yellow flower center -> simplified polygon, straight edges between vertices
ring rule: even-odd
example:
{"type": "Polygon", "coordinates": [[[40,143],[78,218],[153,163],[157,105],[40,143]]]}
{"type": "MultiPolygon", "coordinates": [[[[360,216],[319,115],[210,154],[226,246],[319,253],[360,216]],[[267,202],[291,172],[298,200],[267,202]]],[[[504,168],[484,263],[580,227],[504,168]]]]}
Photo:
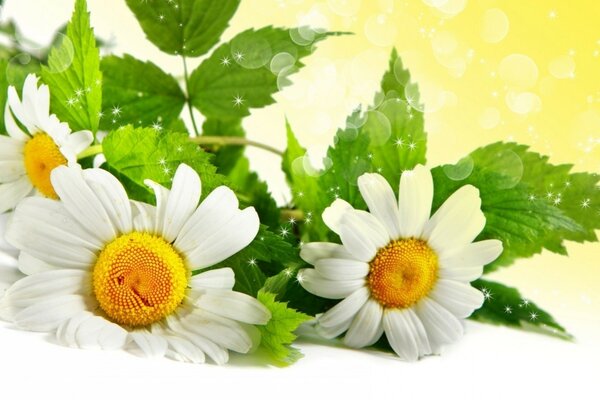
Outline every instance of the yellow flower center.
{"type": "Polygon", "coordinates": [[[184,298],[189,277],[189,272],[182,258],[169,243],[162,238],[147,233],[133,232],[119,237],[107,245],[100,254],[93,270],[93,290],[102,310],[113,320],[121,324],[136,327],[149,325],[162,319],[173,312],[181,303],[184,298]]]}
{"type": "Polygon", "coordinates": [[[47,197],[57,199],[58,197],[52,185],[50,178],[50,174],[53,169],[61,165],[66,165],[67,161],[55,143],[49,135],[42,132],[34,135],[32,139],[28,140],[24,148],[24,159],[26,172],[33,186],[47,197]]]}
{"type": "Polygon", "coordinates": [[[438,260],[436,253],[423,240],[412,238],[392,241],[385,247],[380,249],[370,264],[370,271],[367,279],[371,294],[381,305],[387,308],[407,308],[414,304],[430,292],[437,278],[438,260]]]}

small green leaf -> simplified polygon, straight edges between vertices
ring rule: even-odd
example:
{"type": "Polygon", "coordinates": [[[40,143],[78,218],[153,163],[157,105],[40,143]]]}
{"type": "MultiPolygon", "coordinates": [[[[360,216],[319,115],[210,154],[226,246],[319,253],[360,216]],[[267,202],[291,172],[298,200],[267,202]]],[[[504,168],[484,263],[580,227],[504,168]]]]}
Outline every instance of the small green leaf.
{"type": "Polygon", "coordinates": [[[480,279],[480,280],[473,282],[473,286],[485,293],[486,299],[482,307],[474,312],[469,318],[482,322],[518,327],[533,330],[566,339],[572,339],[572,336],[545,311],[540,308],[534,303],[522,297],[518,290],[498,283],[480,279]]]}
{"type": "Polygon", "coordinates": [[[261,347],[267,351],[274,361],[283,365],[288,365],[293,363],[302,357],[302,353],[297,349],[290,346],[297,337],[294,332],[302,323],[312,319],[307,315],[299,312],[288,307],[286,303],[279,302],[275,300],[275,295],[264,291],[259,291],[257,298],[262,304],[270,310],[272,316],[269,322],[264,326],[257,326],[261,333],[261,347]]]}
{"type": "Polygon", "coordinates": [[[60,44],[51,50],[48,59],[48,65],[42,68],[42,78],[49,85],[51,96],[51,108],[60,120],[68,122],[72,130],[81,130],[85,129],[97,132],[102,102],[102,76],[99,63],[99,53],[97,48],[93,30],[90,26],[89,16],[86,0],[76,0],[74,13],[67,27],[66,34],[60,44]]]}
{"type": "Polygon", "coordinates": [[[221,35],[228,26],[229,21],[237,9],[241,0],[126,0],[127,5],[133,11],[147,38],[161,50],[169,54],[198,57],[206,53],[218,42],[221,35]]]}
{"type": "Polygon", "coordinates": [[[570,166],[553,166],[547,163],[547,158],[526,151],[526,146],[517,146],[511,143],[496,143],[476,150],[455,166],[442,166],[433,169],[435,193],[433,205],[434,211],[455,191],[463,185],[470,184],[478,188],[482,202],[481,208],[486,217],[486,225],[478,240],[497,238],[503,242],[504,251],[498,259],[486,267],[485,271],[490,272],[498,267],[512,264],[515,259],[528,257],[540,253],[543,248],[561,254],[566,254],[564,240],[595,240],[594,228],[600,227],[600,218],[591,211],[592,202],[599,202],[597,187],[598,175],[582,174],[568,175],[570,166]],[[576,203],[575,198],[580,200],[590,198],[589,209],[578,203],[574,206],[563,208],[562,201],[555,204],[555,199],[547,196],[546,192],[551,187],[550,182],[561,188],[564,198],[576,203]],[[564,185],[567,181],[571,182],[569,187],[564,185]]]}
{"type": "Polygon", "coordinates": [[[179,164],[184,163],[188,165],[198,173],[202,182],[202,193],[204,197],[218,186],[224,183],[225,178],[216,173],[216,169],[210,162],[210,155],[206,153],[198,146],[190,142],[188,134],[172,132],[163,133],[151,128],[135,128],[127,126],[111,132],[103,141],[103,151],[107,161],[105,167],[119,178],[124,184],[127,191],[131,198],[153,204],[155,201],[153,192],[144,184],[144,179],[150,179],[165,186],[170,187],[173,176],[179,164]]]}
{"type": "Polygon", "coordinates": [[[303,65],[300,60],[314,51],[316,43],[331,35],[331,33],[316,33],[312,31],[313,38],[304,44],[299,44],[292,39],[290,30],[280,28],[266,27],[259,30],[250,29],[239,34],[230,41],[221,45],[191,74],[189,91],[193,105],[207,117],[222,119],[241,118],[250,114],[249,109],[263,107],[274,102],[272,95],[285,86],[290,85],[289,76],[299,70],[303,65]]]}
{"type": "Polygon", "coordinates": [[[120,126],[130,124],[137,126],[153,126],[165,128],[178,118],[185,103],[185,96],[174,77],[166,73],[153,63],[140,61],[127,54],[122,57],[110,56],[103,58],[101,65],[104,78],[103,87],[103,117],[101,121],[101,127],[107,130],[114,129],[120,126]]]}

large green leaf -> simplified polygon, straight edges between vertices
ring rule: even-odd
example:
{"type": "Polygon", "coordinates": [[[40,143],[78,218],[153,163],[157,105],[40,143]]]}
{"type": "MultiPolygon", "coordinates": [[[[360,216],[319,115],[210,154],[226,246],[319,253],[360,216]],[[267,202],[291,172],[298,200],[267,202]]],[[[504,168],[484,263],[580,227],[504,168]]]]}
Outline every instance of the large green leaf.
{"type": "Polygon", "coordinates": [[[592,204],[598,204],[597,175],[583,174],[568,175],[569,166],[554,166],[547,163],[548,159],[526,151],[526,146],[517,146],[511,143],[496,143],[477,150],[455,165],[445,165],[433,169],[435,192],[433,210],[437,209],[450,194],[465,184],[470,184],[478,188],[482,202],[482,210],[486,217],[486,225],[478,240],[494,238],[503,241],[504,250],[501,256],[486,268],[486,272],[513,263],[515,259],[529,257],[545,249],[561,254],[566,254],[564,240],[596,240],[594,229],[600,226],[599,216],[592,211],[592,204]],[[549,187],[549,182],[560,183],[564,197],[557,203],[556,198],[545,194],[549,187]],[[568,195],[579,199],[575,206],[562,208],[563,201],[568,195]],[[583,207],[581,202],[590,199],[587,207],[583,207]],[[564,185],[568,180],[569,186],[564,185]]]}
{"type": "Polygon", "coordinates": [[[108,130],[124,125],[131,124],[135,126],[149,126],[153,125],[158,128],[167,127],[178,118],[185,103],[185,96],[175,78],[171,75],[166,73],[153,63],[140,61],[129,55],[124,55],[123,57],[109,56],[102,59],[101,66],[104,78],[103,87],[103,117],[101,121],[101,128],[108,130]]]}
{"type": "Polygon", "coordinates": [[[191,143],[187,134],[174,132],[162,133],[152,128],[134,128],[130,125],[110,132],[103,142],[103,151],[107,161],[105,167],[119,178],[124,184],[127,191],[131,198],[154,204],[154,194],[144,183],[144,179],[150,179],[165,186],[170,187],[173,176],[179,164],[184,163],[188,165],[198,173],[202,181],[203,198],[214,189],[225,181],[224,177],[216,173],[216,168],[210,163],[210,155],[206,153],[199,147],[191,143]]]}
{"type": "Polygon", "coordinates": [[[241,0],[126,0],[127,5],[132,10],[145,33],[147,38],[161,50],[169,54],[196,57],[203,55],[215,45],[228,25],[229,21],[237,9],[241,0]]]}
{"type": "Polygon", "coordinates": [[[257,298],[271,313],[271,320],[264,326],[257,326],[261,333],[261,347],[266,350],[275,362],[281,365],[288,365],[295,362],[302,357],[302,353],[298,350],[290,346],[297,337],[294,332],[302,323],[312,319],[307,315],[288,307],[287,303],[281,302],[275,300],[275,295],[264,291],[259,291],[257,298]]]}
{"type": "Polygon", "coordinates": [[[488,323],[505,325],[530,329],[560,337],[566,339],[572,339],[571,335],[561,325],[556,322],[552,316],[529,300],[522,297],[518,290],[498,283],[481,279],[473,282],[473,286],[477,288],[483,292],[485,296],[485,301],[481,308],[477,310],[471,315],[470,319],[488,323]]]}
{"type": "Polygon", "coordinates": [[[201,111],[204,116],[220,119],[240,118],[249,115],[249,109],[263,107],[274,102],[272,95],[283,87],[290,84],[288,77],[299,70],[303,65],[300,60],[314,51],[317,42],[327,37],[330,33],[313,33],[311,40],[305,43],[292,40],[290,29],[266,27],[258,30],[250,29],[237,35],[230,41],[221,45],[191,74],[189,92],[193,105],[201,111]]]}
{"type": "Polygon", "coordinates": [[[100,71],[99,55],[93,31],[90,26],[89,16],[86,0],[76,0],[74,13],[67,27],[66,35],[58,46],[52,48],[48,58],[48,65],[42,68],[42,78],[50,86],[51,100],[51,109],[61,120],[69,123],[71,129],[76,130],[86,129],[97,132],[102,102],[102,75],[100,71]]]}

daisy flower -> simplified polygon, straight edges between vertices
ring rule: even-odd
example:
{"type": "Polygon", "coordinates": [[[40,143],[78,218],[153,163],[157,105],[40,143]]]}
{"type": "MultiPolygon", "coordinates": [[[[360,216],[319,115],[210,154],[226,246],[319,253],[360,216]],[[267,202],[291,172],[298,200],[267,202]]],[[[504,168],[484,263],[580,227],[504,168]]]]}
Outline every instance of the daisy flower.
{"type": "Polygon", "coordinates": [[[353,209],[351,205],[339,198],[323,212],[323,221],[341,238],[342,244],[318,242],[306,244],[301,251],[301,257],[316,268],[301,270],[298,279],[306,290],[321,297],[343,300],[319,317],[316,324],[317,332],[327,338],[336,337],[345,332],[344,342],[347,346],[358,348],[374,344],[384,333],[394,351],[405,360],[415,360],[422,356],[439,352],[441,345],[451,343],[462,337],[463,329],[461,321],[481,306],[484,300],[483,294],[469,284],[481,276],[484,265],[496,259],[503,249],[499,240],[488,240],[472,243],[485,226],[485,218],[480,208],[481,203],[478,190],[470,185],[465,185],[450,196],[434,215],[430,217],[433,195],[433,183],[430,170],[420,165],[413,170],[402,173],[398,202],[391,187],[381,175],[368,173],[358,178],[358,186],[370,212],[353,209]]]}
{"type": "Polygon", "coordinates": [[[51,183],[50,176],[52,170],[61,165],[77,165],[77,155],[89,146],[94,138],[90,131],[71,132],[67,123],[60,122],[56,116],[49,113],[50,101],[49,89],[47,85],[37,85],[38,77],[31,74],[26,77],[21,100],[14,86],[9,87],[4,115],[6,129],[9,136],[0,135],[0,213],[14,208],[19,201],[35,191],[46,197],[57,199],[57,195],[51,183]]]}
{"type": "Polygon", "coordinates": [[[17,207],[7,229],[6,240],[20,250],[19,268],[27,275],[8,289],[0,305],[0,313],[21,328],[33,331],[55,332],[59,342],[72,347],[112,349],[127,348],[153,356],[165,356],[189,362],[204,362],[206,355],[220,365],[228,361],[228,350],[245,353],[257,345],[260,335],[254,324],[267,324],[271,313],[255,298],[233,291],[235,273],[229,268],[215,269],[196,274],[191,273],[214,265],[246,247],[258,233],[259,219],[253,207],[240,210],[235,194],[227,187],[217,187],[200,205],[201,181],[196,172],[182,163],[175,173],[171,191],[153,181],[145,181],[155,192],[157,207],[129,200],[121,183],[108,172],[98,169],[82,169],[59,166],[51,174],[52,183],[61,201],[38,197],[26,198],[17,207]]]}

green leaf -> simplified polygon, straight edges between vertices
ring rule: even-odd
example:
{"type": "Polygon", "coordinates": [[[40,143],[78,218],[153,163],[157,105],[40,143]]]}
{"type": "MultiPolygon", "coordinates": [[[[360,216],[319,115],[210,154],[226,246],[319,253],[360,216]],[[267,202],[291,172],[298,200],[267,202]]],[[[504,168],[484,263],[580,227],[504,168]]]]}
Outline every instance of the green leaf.
{"type": "Polygon", "coordinates": [[[210,155],[206,153],[198,146],[190,142],[188,134],[172,132],[163,133],[151,128],[135,128],[127,126],[111,132],[103,141],[103,151],[107,161],[105,167],[121,180],[131,198],[153,204],[155,201],[153,192],[144,184],[144,179],[150,179],[165,186],[170,187],[173,176],[179,164],[184,163],[188,165],[198,173],[202,182],[202,193],[204,197],[218,186],[224,183],[225,178],[216,173],[216,168],[210,163],[210,155]]]}
{"type": "Polygon", "coordinates": [[[561,254],[566,254],[564,240],[595,240],[594,228],[599,226],[598,216],[593,214],[591,200],[588,208],[562,208],[560,204],[554,204],[554,199],[544,195],[548,179],[558,186],[564,187],[566,181],[571,181],[571,185],[563,190],[566,195],[581,198],[584,192],[594,203],[598,201],[598,192],[595,185],[599,176],[586,174],[567,175],[569,168],[547,164],[547,158],[526,151],[526,147],[503,143],[496,143],[477,150],[456,164],[437,167],[432,170],[435,192],[433,207],[434,212],[455,190],[466,184],[470,184],[478,188],[482,202],[481,208],[486,217],[486,225],[478,240],[495,238],[503,241],[504,251],[498,259],[486,267],[485,272],[513,263],[515,259],[529,257],[545,249],[561,254]]]}
{"type": "Polygon", "coordinates": [[[266,350],[275,361],[283,365],[288,365],[293,363],[302,357],[302,353],[297,349],[290,346],[297,337],[294,332],[302,323],[312,319],[307,315],[299,312],[293,309],[288,307],[286,303],[279,302],[275,300],[275,295],[264,291],[260,291],[257,298],[264,306],[268,308],[272,316],[269,322],[264,326],[257,326],[261,333],[261,347],[266,350]]]}
{"type": "Polygon", "coordinates": [[[287,241],[281,236],[270,231],[267,226],[261,225],[260,229],[255,239],[245,248],[231,257],[216,265],[219,267],[230,267],[238,265],[247,265],[258,264],[265,275],[270,276],[275,275],[285,268],[285,264],[296,263],[300,262],[298,251],[291,243],[287,241]]]}
{"type": "Polygon", "coordinates": [[[288,149],[285,154],[283,167],[292,188],[294,204],[310,216],[310,223],[302,225],[303,240],[331,240],[335,239],[321,219],[322,211],[337,198],[342,198],[358,209],[365,209],[366,205],[359,192],[357,182],[359,176],[368,172],[376,172],[384,176],[397,194],[401,174],[404,170],[411,169],[418,164],[425,164],[426,140],[422,110],[418,102],[418,90],[415,84],[411,83],[408,71],[404,68],[394,49],[391,56],[389,70],[385,73],[381,84],[382,90],[375,98],[375,103],[367,113],[357,109],[347,119],[345,128],[338,131],[334,139],[334,145],[328,149],[325,165],[325,171],[315,171],[306,163],[305,151],[298,143],[288,126],[288,149]],[[411,94],[410,99],[405,93],[411,94]]]}
{"type": "MultiPolygon", "coordinates": [[[[285,174],[293,196],[294,202],[293,206],[305,211],[305,213],[311,213],[305,216],[304,227],[315,233],[311,236],[315,241],[317,238],[326,239],[327,235],[327,228],[320,217],[320,211],[328,205],[330,201],[321,191],[318,180],[318,174],[305,166],[309,163],[306,153],[306,149],[301,146],[288,122],[286,120],[287,146],[282,158],[282,169],[285,174]],[[308,217],[308,226],[307,221],[306,217],[308,217]]],[[[309,239],[309,236],[302,239],[309,239]]]]}
{"type": "Polygon", "coordinates": [[[52,48],[48,58],[48,66],[42,67],[42,78],[49,85],[51,96],[51,108],[60,120],[68,122],[72,130],[81,130],[85,129],[97,132],[102,102],[102,76],[99,63],[99,54],[96,44],[93,30],[90,26],[89,16],[86,0],[76,0],[74,13],[67,27],[66,35],[58,46],[52,48]]]}
{"type": "Polygon", "coordinates": [[[288,77],[299,70],[303,65],[300,60],[314,51],[316,43],[331,35],[331,33],[316,33],[312,31],[313,38],[304,44],[299,44],[292,39],[290,30],[268,26],[259,30],[249,29],[239,34],[230,41],[221,45],[191,74],[189,92],[193,105],[207,117],[222,119],[241,118],[250,114],[249,109],[263,107],[274,102],[272,95],[283,87],[290,84],[288,77]]]}
{"type": "Polygon", "coordinates": [[[196,57],[203,55],[215,45],[228,25],[229,21],[237,9],[241,0],[126,0],[127,5],[133,11],[147,38],[161,50],[169,54],[196,57]]]}
{"type": "Polygon", "coordinates": [[[178,118],[185,103],[185,96],[175,78],[171,75],[164,72],[157,66],[151,62],[143,62],[127,54],[122,57],[110,56],[103,58],[101,65],[104,78],[103,85],[103,104],[104,116],[101,121],[102,129],[110,130],[123,125],[131,124],[135,126],[153,126],[167,127],[178,118]]]}
{"type": "Polygon", "coordinates": [[[600,215],[599,211],[600,203],[600,175],[592,173],[570,173],[573,165],[569,164],[554,165],[549,162],[549,157],[530,151],[527,146],[514,143],[495,143],[476,150],[470,157],[489,169],[493,169],[501,156],[508,160],[512,165],[506,169],[511,180],[518,180],[530,187],[531,195],[538,199],[542,199],[560,209],[565,215],[578,223],[584,229],[580,230],[563,229],[554,231],[557,240],[567,240],[579,242],[598,240],[595,230],[600,229],[600,215]]]}
{"type": "Polygon", "coordinates": [[[495,324],[505,325],[533,330],[566,339],[572,339],[572,336],[545,311],[540,308],[534,303],[522,297],[518,290],[499,283],[480,279],[480,280],[473,282],[473,286],[480,290],[486,295],[486,299],[482,307],[474,312],[469,318],[477,321],[495,324]]]}
{"type": "MultiPolygon", "coordinates": [[[[242,125],[242,120],[238,118],[228,119],[221,119],[209,118],[203,123],[202,130],[202,134],[208,136],[222,136],[245,137],[246,135],[242,125]]],[[[236,165],[239,158],[243,156],[244,150],[244,146],[212,146],[215,156],[214,162],[220,174],[228,175],[236,165]]]]}

